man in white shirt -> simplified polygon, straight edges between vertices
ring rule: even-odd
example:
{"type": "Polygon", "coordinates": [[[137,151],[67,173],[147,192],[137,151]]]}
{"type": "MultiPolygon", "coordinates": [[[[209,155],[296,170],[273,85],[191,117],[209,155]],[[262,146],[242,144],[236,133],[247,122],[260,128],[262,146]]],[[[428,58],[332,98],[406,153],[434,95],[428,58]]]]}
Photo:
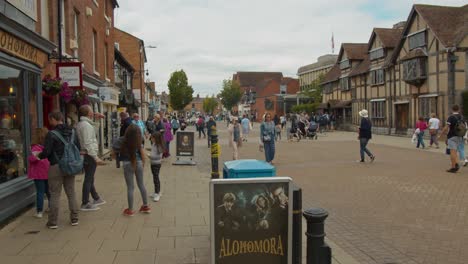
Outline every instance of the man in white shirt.
{"type": "Polygon", "coordinates": [[[97,165],[101,165],[105,164],[98,156],[98,143],[96,133],[95,123],[91,119],[95,116],[99,118],[104,116],[98,113],[94,113],[90,105],[84,105],[79,108],[80,117],[80,121],[77,125],[76,129],[82,152],[84,153],[84,168],[85,174],[82,192],[82,204],[80,210],[83,211],[95,211],[100,209],[98,206],[106,203],[98,194],[94,185],[94,176],[96,171],[97,165]],[[90,193],[93,198],[93,202],[88,201],[90,193]]]}
{"type": "Polygon", "coordinates": [[[428,123],[429,123],[430,142],[430,146],[431,148],[433,144],[435,144],[437,149],[439,148],[438,137],[437,138],[439,127],[440,129],[440,120],[437,118],[435,113],[432,113],[428,123]]]}

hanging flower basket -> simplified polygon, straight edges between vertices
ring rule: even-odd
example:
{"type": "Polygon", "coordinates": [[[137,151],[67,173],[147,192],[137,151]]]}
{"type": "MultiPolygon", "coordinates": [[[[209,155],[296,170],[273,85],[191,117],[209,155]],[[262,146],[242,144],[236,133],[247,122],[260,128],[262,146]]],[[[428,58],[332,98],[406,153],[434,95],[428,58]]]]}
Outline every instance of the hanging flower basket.
{"type": "Polygon", "coordinates": [[[42,83],[42,88],[46,95],[52,96],[56,95],[62,91],[65,87],[69,87],[67,82],[62,82],[62,79],[58,77],[56,78],[52,78],[51,75],[47,75],[43,78],[42,83]]]}
{"type": "Polygon", "coordinates": [[[79,88],[75,89],[68,86],[68,83],[64,88],[60,94],[61,98],[66,102],[64,103],[73,103],[79,107],[80,106],[85,104],[89,104],[89,97],[88,99],[89,93],[83,88],[84,89],[79,88]]]}

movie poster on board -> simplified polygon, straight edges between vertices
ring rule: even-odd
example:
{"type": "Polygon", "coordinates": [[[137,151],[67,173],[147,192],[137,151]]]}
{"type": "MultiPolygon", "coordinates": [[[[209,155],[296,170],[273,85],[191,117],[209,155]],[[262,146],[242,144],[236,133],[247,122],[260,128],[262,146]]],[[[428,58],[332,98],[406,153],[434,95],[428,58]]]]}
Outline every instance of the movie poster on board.
{"type": "Polygon", "coordinates": [[[176,133],[176,156],[194,157],[194,132],[182,132],[180,131],[176,133]]]}
{"type": "Polygon", "coordinates": [[[212,180],[210,191],[211,229],[211,256],[213,264],[233,264],[237,263],[250,264],[268,263],[273,264],[286,264],[291,262],[292,217],[292,188],[291,179],[286,177],[275,177],[273,178],[226,179],[212,180]]]}

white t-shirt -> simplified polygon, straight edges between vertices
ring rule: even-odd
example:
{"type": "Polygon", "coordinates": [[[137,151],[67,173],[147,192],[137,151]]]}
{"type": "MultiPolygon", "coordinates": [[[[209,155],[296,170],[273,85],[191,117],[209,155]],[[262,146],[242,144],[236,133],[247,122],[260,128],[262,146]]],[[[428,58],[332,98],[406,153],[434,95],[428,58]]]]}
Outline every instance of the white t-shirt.
{"type": "Polygon", "coordinates": [[[429,129],[439,129],[440,120],[436,118],[433,118],[429,119],[429,125],[430,123],[429,129]]]}

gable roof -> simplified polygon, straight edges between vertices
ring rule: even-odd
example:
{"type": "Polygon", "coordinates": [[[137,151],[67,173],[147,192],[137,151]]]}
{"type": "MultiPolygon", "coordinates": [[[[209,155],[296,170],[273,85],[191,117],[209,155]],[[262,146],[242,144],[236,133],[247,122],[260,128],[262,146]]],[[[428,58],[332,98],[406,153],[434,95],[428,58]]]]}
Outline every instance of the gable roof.
{"type": "Polygon", "coordinates": [[[335,81],[339,79],[341,74],[341,70],[339,66],[339,63],[336,63],[325,75],[323,80],[321,84],[326,84],[335,81]]]}
{"type": "Polygon", "coordinates": [[[350,73],[348,76],[351,77],[367,73],[369,71],[370,67],[371,64],[369,55],[367,55],[365,59],[358,64],[350,73]]]}
{"type": "MultiPolygon", "coordinates": [[[[415,11],[424,19],[434,34],[446,48],[456,47],[468,32],[468,5],[460,7],[425,5],[418,4],[413,6],[413,9],[410,15],[410,19],[412,18],[415,11]]],[[[407,34],[409,26],[405,27],[405,35],[407,34]]]]}
{"type": "Polygon", "coordinates": [[[234,74],[233,79],[234,80],[238,79],[241,87],[250,86],[256,87],[259,82],[270,79],[274,79],[279,81],[283,78],[283,74],[280,72],[236,72],[238,73],[234,74]]]}
{"type": "Polygon", "coordinates": [[[403,29],[381,28],[374,28],[369,41],[368,44],[368,50],[371,50],[373,41],[374,41],[375,37],[377,37],[381,40],[383,48],[395,48],[401,40],[402,36],[403,29]]]}
{"type": "Polygon", "coordinates": [[[368,45],[367,43],[344,43],[341,45],[340,52],[338,57],[338,61],[342,60],[343,53],[346,52],[346,53],[348,60],[364,60],[366,55],[368,51],[367,49],[368,45]]]}

